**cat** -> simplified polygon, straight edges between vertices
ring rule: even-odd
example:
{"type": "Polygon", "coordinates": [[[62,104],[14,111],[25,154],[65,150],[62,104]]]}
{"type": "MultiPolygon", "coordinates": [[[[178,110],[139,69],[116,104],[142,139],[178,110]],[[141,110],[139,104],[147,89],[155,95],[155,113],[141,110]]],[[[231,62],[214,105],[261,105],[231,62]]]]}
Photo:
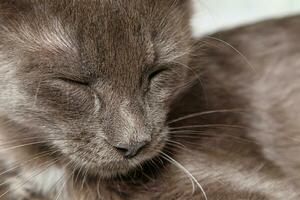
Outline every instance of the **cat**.
{"type": "MultiPolygon", "coordinates": [[[[263,57],[266,53],[261,49],[257,52],[255,38],[262,37],[265,30],[270,30],[270,34],[261,39],[261,43],[276,43],[278,35],[273,30],[282,26],[282,22],[269,22],[223,33],[218,40],[213,36],[196,40],[192,38],[189,23],[191,13],[189,0],[93,0],[53,0],[0,0],[0,68],[1,158],[3,167],[0,199],[21,200],[29,199],[46,200],[109,200],[128,199],[133,200],[168,199],[220,199],[224,200],[241,199],[253,200],[266,199],[299,199],[299,192],[289,173],[280,163],[280,158],[271,157],[266,149],[274,147],[263,142],[270,130],[259,137],[264,128],[260,124],[269,125],[257,120],[266,115],[260,108],[254,92],[261,87],[251,82],[253,73],[251,66],[267,70],[268,63],[252,57],[253,52],[263,57]],[[227,41],[240,48],[247,58],[233,49],[231,45],[221,40],[227,41]]],[[[291,28],[283,33],[297,35],[297,29],[291,28]]],[[[270,62],[274,61],[277,52],[270,52],[270,62]]]]}

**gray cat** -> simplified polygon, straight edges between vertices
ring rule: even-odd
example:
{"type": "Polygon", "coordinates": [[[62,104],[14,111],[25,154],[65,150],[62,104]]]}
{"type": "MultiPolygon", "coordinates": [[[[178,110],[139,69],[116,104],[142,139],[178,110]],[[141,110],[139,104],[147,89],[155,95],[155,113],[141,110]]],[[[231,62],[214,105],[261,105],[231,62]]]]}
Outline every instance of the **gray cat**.
{"type": "Polygon", "coordinates": [[[27,199],[71,200],[166,199],[220,199],[224,200],[241,199],[253,200],[268,199],[299,199],[296,174],[297,170],[297,123],[298,115],[296,103],[299,98],[297,81],[300,71],[297,67],[297,36],[300,31],[297,27],[300,23],[300,18],[286,19],[247,27],[204,38],[195,42],[191,36],[189,27],[190,5],[189,0],[86,0],[0,0],[0,70],[1,156],[3,170],[0,174],[2,181],[0,199],[22,200],[27,199]]]}

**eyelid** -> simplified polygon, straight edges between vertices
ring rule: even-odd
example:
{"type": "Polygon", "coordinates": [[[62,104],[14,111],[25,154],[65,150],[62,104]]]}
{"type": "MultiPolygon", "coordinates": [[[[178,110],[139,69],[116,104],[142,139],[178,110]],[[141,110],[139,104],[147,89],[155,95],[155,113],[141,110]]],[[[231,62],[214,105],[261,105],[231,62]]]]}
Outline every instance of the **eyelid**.
{"type": "Polygon", "coordinates": [[[152,70],[148,73],[148,80],[150,81],[158,75],[165,71],[169,70],[168,69],[167,67],[159,67],[161,68],[157,68],[152,70]]]}
{"type": "Polygon", "coordinates": [[[59,77],[61,78],[57,78],[60,80],[71,84],[75,84],[87,86],[89,85],[89,83],[78,79],[67,78],[65,77],[59,77]]]}
{"type": "Polygon", "coordinates": [[[148,71],[146,74],[146,80],[147,78],[146,84],[142,84],[144,89],[144,92],[145,94],[148,93],[148,92],[153,84],[153,79],[154,79],[161,74],[166,71],[169,71],[170,69],[168,67],[164,66],[160,67],[156,67],[149,70],[148,71]]]}

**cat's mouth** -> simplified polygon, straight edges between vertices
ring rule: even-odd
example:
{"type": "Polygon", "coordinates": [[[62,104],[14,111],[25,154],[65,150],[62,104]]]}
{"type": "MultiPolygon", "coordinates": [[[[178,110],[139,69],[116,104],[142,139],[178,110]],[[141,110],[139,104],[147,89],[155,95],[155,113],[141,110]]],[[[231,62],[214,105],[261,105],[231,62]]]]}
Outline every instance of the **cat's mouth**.
{"type": "Polygon", "coordinates": [[[127,158],[123,156],[117,151],[110,146],[106,144],[100,154],[94,152],[89,149],[89,153],[81,151],[76,154],[72,154],[71,159],[75,164],[72,166],[77,166],[79,170],[87,171],[90,175],[96,175],[104,179],[117,177],[120,176],[125,176],[129,173],[141,167],[143,163],[150,161],[159,155],[165,146],[167,138],[163,137],[159,137],[154,140],[149,144],[142,149],[137,155],[131,158],[127,158]]]}

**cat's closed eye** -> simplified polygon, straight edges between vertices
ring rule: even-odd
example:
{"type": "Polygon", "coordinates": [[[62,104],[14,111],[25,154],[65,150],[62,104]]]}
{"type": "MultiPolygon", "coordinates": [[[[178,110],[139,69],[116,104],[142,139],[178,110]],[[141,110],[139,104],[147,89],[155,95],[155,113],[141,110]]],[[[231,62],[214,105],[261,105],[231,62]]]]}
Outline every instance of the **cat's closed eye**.
{"type": "Polygon", "coordinates": [[[144,92],[147,93],[154,87],[162,76],[164,74],[168,71],[168,68],[164,67],[162,67],[158,68],[152,69],[145,73],[146,76],[144,80],[142,80],[142,84],[144,89],[144,92]]]}
{"type": "Polygon", "coordinates": [[[83,86],[89,87],[88,86],[91,84],[87,81],[86,81],[78,79],[72,78],[71,78],[62,77],[58,78],[58,80],[68,84],[83,86]]]}
{"type": "Polygon", "coordinates": [[[166,67],[161,67],[163,68],[160,68],[150,72],[148,76],[148,81],[150,82],[154,80],[156,78],[160,76],[160,75],[168,70],[166,67]]]}

